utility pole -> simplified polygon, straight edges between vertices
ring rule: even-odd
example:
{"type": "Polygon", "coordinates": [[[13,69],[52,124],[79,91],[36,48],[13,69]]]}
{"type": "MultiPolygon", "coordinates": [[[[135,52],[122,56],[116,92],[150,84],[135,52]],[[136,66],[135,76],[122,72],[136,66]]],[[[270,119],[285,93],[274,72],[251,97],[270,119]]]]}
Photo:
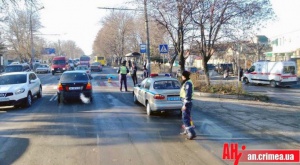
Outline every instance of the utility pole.
{"type": "Polygon", "coordinates": [[[40,10],[44,9],[44,6],[40,8],[33,12],[32,13],[32,9],[31,8],[30,17],[30,32],[31,48],[31,68],[34,69],[33,67],[35,66],[33,65],[35,60],[34,61],[35,57],[34,45],[33,38],[33,28],[32,19],[32,15],[40,10]]]}
{"type": "MultiPolygon", "coordinates": [[[[148,22],[147,5],[147,0],[144,0],[144,10],[145,22],[146,36],[147,40],[146,43],[147,47],[146,50],[147,48],[146,54],[147,52],[147,69],[150,75],[151,71],[150,58],[150,46],[149,31],[148,22]]],[[[135,9],[119,8],[114,8],[102,7],[98,7],[98,9],[102,9],[115,10],[122,10],[127,11],[125,10],[130,11],[132,10],[137,11],[141,11],[143,10],[135,9]]]]}

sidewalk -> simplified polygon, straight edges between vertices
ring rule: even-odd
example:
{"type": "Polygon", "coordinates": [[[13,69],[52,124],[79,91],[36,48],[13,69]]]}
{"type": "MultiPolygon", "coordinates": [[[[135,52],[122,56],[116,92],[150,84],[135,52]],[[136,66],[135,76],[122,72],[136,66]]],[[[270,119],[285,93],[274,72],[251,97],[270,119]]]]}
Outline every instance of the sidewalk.
{"type": "Polygon", "coordinates": [[[200,136],[208,136],[217,137],[223,139],[227,139],[229,142],[233,140],[237,137],[242,138],[247,138],[256,139],[264,144],[272,143],[273,147],[288,149],[295,149],[296,146],[300,147],[300,126],[299,119],[300,107],[296,106],[282,105],[271,103],[267,103],[255,101],[238,100],[214,98],[196,97],[193,102],[195,107],[192,116],[198,132],[200,136]]]}

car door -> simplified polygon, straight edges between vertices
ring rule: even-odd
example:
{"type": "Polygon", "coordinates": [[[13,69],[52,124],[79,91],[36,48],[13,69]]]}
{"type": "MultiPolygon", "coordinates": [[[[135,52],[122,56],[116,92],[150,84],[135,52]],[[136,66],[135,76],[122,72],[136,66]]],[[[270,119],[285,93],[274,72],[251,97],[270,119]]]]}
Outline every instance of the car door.
{"type": "Polygon", "coordinates": [[[143,90],[141,90],[141,98],[143,99],[142,102],[146,107],[146,100],[148,100],[148,95],[149,97],[148,93],[150,88],[151,83],[151,79],[148,78],[146,82],[145,83],[143,90]]]}
{"type": "Polygon", "coordinates": [[[39,89],[39,82],[36,75],[34,73],[30,73],[29,80],[30,80],[31,90],[33,95],[37,94],[37,93],[39,89]]]}
{"type": "Polygon", "coordinates": [[[145,90],[145,88],[144,87],[148,78],[144,79],[141,83],[139,88],[138,86],[136,93],[137,91],[137,97],[139,102],[143,104],[145,103],[142,101],[146,100],[144,99],[142,93],[143,95],[143,90],[145,90]]]}

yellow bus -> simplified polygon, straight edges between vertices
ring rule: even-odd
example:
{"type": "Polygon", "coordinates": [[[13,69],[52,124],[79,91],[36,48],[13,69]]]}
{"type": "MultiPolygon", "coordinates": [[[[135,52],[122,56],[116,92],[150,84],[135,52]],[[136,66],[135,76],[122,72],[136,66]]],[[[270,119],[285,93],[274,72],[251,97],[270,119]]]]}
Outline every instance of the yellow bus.
{"type": "Polygon", "coordinates": [[[103,56],[95,56],[95,62],[99,62],[102,64],[100,65],[106,66],[107,65],[106,58],[103,56]]]}

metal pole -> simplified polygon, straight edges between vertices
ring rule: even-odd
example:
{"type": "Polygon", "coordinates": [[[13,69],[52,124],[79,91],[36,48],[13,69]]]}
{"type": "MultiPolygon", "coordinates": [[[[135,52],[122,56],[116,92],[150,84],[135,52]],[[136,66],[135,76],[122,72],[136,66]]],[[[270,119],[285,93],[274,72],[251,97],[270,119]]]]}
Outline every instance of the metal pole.
{"type": "Polygon", "coordinates": [[[146,35],[147,37],[147,52],[146,50],[147,56],[147,67],[149,68],[147,68],[149,75],[151,72],[150,57],[150,46],[149,33],[148,22],[147,7],[147,0],[144,0],[144,4],[145,20],[146,35]]]}
{"type": "Polygon", "coordinates": [[[30,37],[31,41],[31,68],[34,69],[33,66],[34,68],[33,64],[35,55],[34,54],[33,38],[33,34],[32,21],[32,14],[33,14],[31,11],[30,16],[30,35],[31,39],[30,37]]]}
{"type": "Polygon", "coordinates": [[[164,60],[165,58],[165,54],[163,54],[163,69],[165,73],[165,65],[164,60]]]}

